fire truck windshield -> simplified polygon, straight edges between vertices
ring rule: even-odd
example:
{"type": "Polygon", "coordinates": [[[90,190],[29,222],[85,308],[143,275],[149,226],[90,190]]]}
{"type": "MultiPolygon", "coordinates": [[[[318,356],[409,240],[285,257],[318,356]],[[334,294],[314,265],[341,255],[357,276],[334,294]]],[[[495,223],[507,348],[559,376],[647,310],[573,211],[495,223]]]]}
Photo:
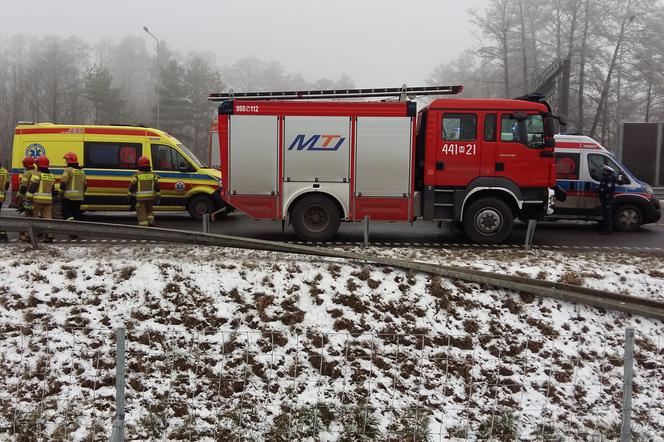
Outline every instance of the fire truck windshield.
{"type": "Polygon", "coordinates": [[[511,115],[503,115],[501,123],[501,141],[510,142],[518,142],[526,145],[530,148],[541,148],[545,146],[544,139],[545,132],[543,115],[531,115],[521,122],[511,115]]]}

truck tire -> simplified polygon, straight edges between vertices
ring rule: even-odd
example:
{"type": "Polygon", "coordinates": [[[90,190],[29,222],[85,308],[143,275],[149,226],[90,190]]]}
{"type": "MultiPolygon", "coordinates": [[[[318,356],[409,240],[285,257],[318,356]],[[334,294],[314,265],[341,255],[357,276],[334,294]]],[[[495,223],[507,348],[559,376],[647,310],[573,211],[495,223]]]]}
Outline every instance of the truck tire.
{"type": "Polygon", "coordinates": [[[473,242],[481,244],[498,244],[503,242],[510,236],[513,226],[514,216],[510,208],[504,201],[494,198],[481,198],[474,202],[464,211],[463,226],[464,232],[473,242]]]}
{"type": "Polygon", "coordinates": [[[200,221],[205,213],[212,213],[214,210],[214,204],[211,198],[206,195],[201,194],[193,196],[187,205],[187,209],[191,217],[196,220],[200,221]]]}
{"type": "Polygon", "coordinates": [[[637,231],[643,222],[643,212],[638,206],[630,204],[626,204],[624,205],[619,205],[614,211],[614,223],[616,230],[630,232],[637,231]]]}
{"type": "Polygon", "coordinates": [[[318,242],[330,240],[337,233],[340,223],[340,214],[336,205],[329,197],[318,194],[312,194],[304,197],[297,202],[291,213],[291,221],[294,229],[300,238],[306,241],[318,242]]]}

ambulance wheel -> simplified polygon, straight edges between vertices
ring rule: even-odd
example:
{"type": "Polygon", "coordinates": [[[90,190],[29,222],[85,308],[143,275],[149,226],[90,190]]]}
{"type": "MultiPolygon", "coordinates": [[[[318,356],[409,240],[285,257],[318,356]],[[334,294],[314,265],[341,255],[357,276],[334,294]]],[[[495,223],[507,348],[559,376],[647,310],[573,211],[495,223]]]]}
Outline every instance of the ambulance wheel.
{"type": "Polygon", "coordinates": [[[206,195],[196,195],[188,202],[187,209],[191,217],[196,220],[202,220],[203,215],[206,213],[212,213],[214,210],[214,204],[211,198],[206,195]]]}
{"type": "Polygon", "coordinates": [[[474,202],[465,210],[463,220],[463,228],[465,233],[473,242],[481,244],[498,244],[504,242],[509,236],[512,230],[513,224],[513,214],[510,208],[506,203],[499,199],[493,198],[483,198],[474,202]]]}
{"type": "Polygon", "coordinates": [[[614,223],[616,230],[630,232],[637,231],[643,222],[643,214],[641,209],[634,205],[626,204],[628,205],[622,205],[617,207],[614,212],[614,223]]]}
{"type": "Polygon", "coordinates": [[[336,233],[340,224],[340,216],[339,211],[336,205],[329,197],[315,194],[306,196],[297,202],[291,214],[291,220],[294,229],[300,238],[306,241],[318,242],[330,240],[336,233]]]}

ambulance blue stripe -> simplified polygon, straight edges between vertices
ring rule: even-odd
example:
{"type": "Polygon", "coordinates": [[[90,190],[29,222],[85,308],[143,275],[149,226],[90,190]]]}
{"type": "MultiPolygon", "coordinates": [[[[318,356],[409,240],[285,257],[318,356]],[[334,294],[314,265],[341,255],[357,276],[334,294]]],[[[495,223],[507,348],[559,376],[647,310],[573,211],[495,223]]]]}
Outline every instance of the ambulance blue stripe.
{"type": "MultiPolygon", "coordinates": [[[[578,187],[573,190],[578,191],[595,191],[600,186],[594,182],[590,182],[590,189],[585,189],[585,181],[571,180],[557,180],[557,184],[564,190],[570,190],[572,181],[579,183],[580,188],[578,187]]],[[[645,189],[641,186],[637,187],[620,186],[616,186],[616,192],[623,193],[645,193],[645,189]]]]}
{"type": "MultiPolygon", "coordinates": [[[[212,176],[204,174],[187,174],[188,176],[184,177],[182,173],[172,172],[157,172],[160,178],[188,179],[205,180],[216,180],[216,178],[212,176]]],[[[132,176],[136,171],[108,170],[98,170],[84,169],[86,175],[91,176],[105,176],[128,177],[132,176]]],[[[55,174],[62,174],[65,169],[50,168],[51,172],[55,174]]],[[[23,173],[25,169],[12,168],[11,173],[23,173]]]]}

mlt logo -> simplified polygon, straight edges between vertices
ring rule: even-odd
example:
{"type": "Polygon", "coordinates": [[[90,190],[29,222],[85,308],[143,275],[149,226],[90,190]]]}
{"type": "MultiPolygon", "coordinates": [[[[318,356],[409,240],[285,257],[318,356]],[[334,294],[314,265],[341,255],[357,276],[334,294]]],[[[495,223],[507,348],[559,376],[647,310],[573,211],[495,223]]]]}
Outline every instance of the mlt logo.
{"type": "Polygon", "coordinates": [[[342,146],[346,139],[340,135],[314,135],[307,139],[305,134],[300,134],[295,136],[292,142],[288,148],[289,151],[294,149],[298,151],[304,150],[313,151],[337,151],[342,146]]]}

